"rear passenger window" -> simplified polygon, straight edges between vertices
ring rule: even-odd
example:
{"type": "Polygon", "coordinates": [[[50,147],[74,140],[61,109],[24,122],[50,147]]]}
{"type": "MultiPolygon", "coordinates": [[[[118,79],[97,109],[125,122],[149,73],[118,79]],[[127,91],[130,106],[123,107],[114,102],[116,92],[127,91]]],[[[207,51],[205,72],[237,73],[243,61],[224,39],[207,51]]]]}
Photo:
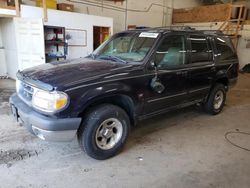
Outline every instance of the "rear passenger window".
{"type": "Polygon", "coordinates": [[[191,59],[191,63],[196,63],[207,62],[212,61],[212,53],[211,49],[208,44],[206,37],[200,36],[190,36],[189,41],[190,39],[191,46],[191,50],[192,54],[191,59]]]}
{"type": "Polygon", "coordinates": [[[229,38],[222,37],[218,37],[216,38],[215,39],[215,43],[217,48],[219,61],[221,61],[235,59],[237,58],[237,56],[234,49],[233,50],[233,46],[232,46],[229,38]]]}

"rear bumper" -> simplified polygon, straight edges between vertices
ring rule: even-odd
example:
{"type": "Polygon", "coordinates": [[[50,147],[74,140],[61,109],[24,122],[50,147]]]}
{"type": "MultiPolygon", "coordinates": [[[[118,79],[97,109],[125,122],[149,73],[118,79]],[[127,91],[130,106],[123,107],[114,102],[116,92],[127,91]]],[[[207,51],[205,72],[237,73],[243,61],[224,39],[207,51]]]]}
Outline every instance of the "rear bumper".
{"type": "Polygon", "coordinates": [[[10,98],[10,103],[12,107],[12,112],[18,121],[28,129],[31,133],[36,135],[38,137],[43,140],[52,141],[69,141],[73,140],[79,127],[81,122],[81,118],[65,118],[61,119],[52,117],[45,116],[35,111],[21,100],[16,94],[13,94],[10,98]]]}

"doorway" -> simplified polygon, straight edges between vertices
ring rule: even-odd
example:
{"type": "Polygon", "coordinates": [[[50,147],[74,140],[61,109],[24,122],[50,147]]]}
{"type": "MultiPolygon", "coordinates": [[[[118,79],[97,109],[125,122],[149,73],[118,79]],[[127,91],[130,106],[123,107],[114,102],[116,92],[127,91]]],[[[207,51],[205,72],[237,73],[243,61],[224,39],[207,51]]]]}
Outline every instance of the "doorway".
{"type": "Polygon", "coordinates": [[[93,48],[94,50],[99,47],[102,43],[108,39],[110,35],[110,28],[108,27],[104,27],[94,26],[93,31],[94,29],[93,36],[94,41],[93,48]]]}

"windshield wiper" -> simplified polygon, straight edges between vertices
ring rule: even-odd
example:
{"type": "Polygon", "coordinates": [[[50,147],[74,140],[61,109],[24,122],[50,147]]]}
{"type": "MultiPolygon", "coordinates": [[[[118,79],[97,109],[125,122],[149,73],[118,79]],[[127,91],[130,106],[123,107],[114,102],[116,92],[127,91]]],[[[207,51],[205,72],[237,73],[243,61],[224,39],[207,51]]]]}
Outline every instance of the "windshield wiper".
{"type": "Polygon", "coordinates": [[[115,61],[117,62],[117,61],[127,64],[128,62],[116,56],[110,55],[102,55],[97,58],[104,59],[115,61]]]}

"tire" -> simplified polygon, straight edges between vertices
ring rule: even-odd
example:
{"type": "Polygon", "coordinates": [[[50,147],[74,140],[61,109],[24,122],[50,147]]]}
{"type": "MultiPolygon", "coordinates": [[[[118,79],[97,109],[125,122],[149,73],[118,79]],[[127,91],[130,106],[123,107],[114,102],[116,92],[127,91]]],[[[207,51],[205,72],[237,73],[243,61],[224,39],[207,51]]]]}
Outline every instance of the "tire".
{"type": "Polygon", "coordinates": [[[215,115],[219,114],[222,110],[225,104],[226,98],[226,93],[225,86],[222,84],[216,84],[210,92],[210,93],[206,102],[204,106],[206,112],[210,114],[215,115]]]}
{"type": "Polygon", "coordinates": [[[78,139],[80,147],[91,157],[98,160],[104,160],[112,157],[119,153],[125,144],[127,140],[130,130],[130,122],[129,118],[127,114],[124,110],[117,106],[109,104],[106,104],[95,107],[87,113],[81,126],[78,132],[78,139]]]}

